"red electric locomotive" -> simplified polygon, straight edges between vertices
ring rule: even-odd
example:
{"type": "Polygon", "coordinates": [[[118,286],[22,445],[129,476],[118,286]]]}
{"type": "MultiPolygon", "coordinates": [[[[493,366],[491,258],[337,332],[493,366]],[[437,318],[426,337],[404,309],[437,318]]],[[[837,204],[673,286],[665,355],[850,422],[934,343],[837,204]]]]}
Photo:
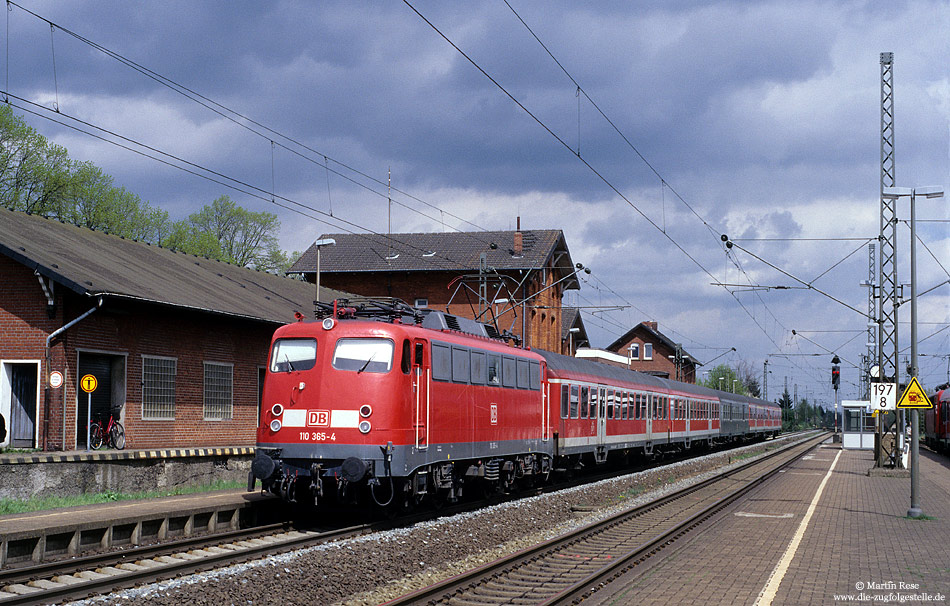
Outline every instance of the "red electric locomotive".
{"type": "Polygon", "coordinates": [[[249,490],[259,478],[263,487],[290,501],[373,501],[378,505],[404,507],[428,497],[437,503],[454,501],[471,488],[487,493],[546,480],[551,472],[601,463],[614,458],[708,446],[717,442],[762,438],[777,434],[782,423],[777,405],[760,400],[669,380],[587,360],[512,347],[491,326],[432,310],[417,310],[401,302],[364,302],[356,307],[335,307],[323,321],[299,321],[275,331],[262,397],[261,419],[249,490]]]}
{"type": "Polygon", "coordinates": [[[452,502],[460,496],[463,485],[478,483],[489,489],[506,486],[515,479],[549,474],[552,460],[541,447],[550,438],[542,380],[546,363],[539,354],[508,346],[489,326],[435,311],[419,311],[402,304],[375,304],[339,309],[321,322],[301,321],[276,330],[263,392],[261,421],[258,430],[258,452],[252,472],[268,488],[293,501],[305,494],[316,503],[326,497],[358,499],[365,490],[378,505],[403,504],[426,495],[452,502]],[[363,317],[382,314],[387,321],[363,317]]]}

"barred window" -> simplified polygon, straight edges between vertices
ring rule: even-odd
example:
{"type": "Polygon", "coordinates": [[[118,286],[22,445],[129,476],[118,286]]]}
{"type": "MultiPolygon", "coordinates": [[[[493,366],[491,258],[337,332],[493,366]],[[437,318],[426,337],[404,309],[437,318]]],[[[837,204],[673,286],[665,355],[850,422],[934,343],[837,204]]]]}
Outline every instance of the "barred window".
{"type": "Polygon", "coordinates": [[[143,420],[175,420],[175,392],[177,369],[177,360],[173,358],[142,356],[142,397],[143,401],[142,414],[143,420]]]}
{"type": "Polygon", "coordinates": [[[232,397],[233,375],[233,365],[227,364],[204,362],[204,393],[203,414],[205,420],[212,420],[231,419],[233,406],[232,397]]]}

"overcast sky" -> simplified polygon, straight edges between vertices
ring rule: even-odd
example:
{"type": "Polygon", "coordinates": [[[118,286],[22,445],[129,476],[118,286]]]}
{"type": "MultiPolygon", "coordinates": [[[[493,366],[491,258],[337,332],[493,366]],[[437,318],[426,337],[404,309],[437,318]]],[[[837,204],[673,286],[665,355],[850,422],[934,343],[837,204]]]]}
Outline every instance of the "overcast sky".
{"type": "MultiPolygon", "coordinates": [[[[867,296],[868,242],[879,232],[881,51],[894,52],[896,173],[899,186],[950,186],[950,6],[945,2],[529,2],[519,0],[461,3],[412,0],[413,9],[403,2],[71,2],[23,0],[6,13],[4,87],[39,115],[25,115],[29,123],[80,159],[94,162],[144,199],[181,219],[225,193],[247,208],[279,214],[283,248],[303,251],[319,234],[356,230],[388,232],[387,173],[393,174],[392,232],[513,229],[518,215],[524,229],[563,229],[573,258],[593,270],[566,302],[581,306],[594,346],[604,347],[639,321],[650,319],[702,363],[736,347],[712,364],[746,362],[759,372],[769,355],[769,397],[779,397],[785,377],[799,396],[830,405],[830,351],[843,357],[841,399],[856,399],[860,356],[866,352],[867,296]],[[74,117],[214,172],[247,184],[237,191],[64,127],[48,118],[75,125],[74,117]],[[803,286],[771,265],[823,291],[724,287],[712,283],[803,286]],[[203,96],[209,109],[158,82],[162,76],[203,96]],[[93,43],[151,70],[149,77],[88,44],[93,43]],[[727,255],[720,234],[734,238],[738,246],[727,255]],[[433,25],[476,64],[450,45],[433,25]]],[[[920,297],[921,380],[927,390],[949,378],[950,284],[920,297]]],[[[918,201],[918,273],[921,292],[950,279],[950,201],[918,201]]],[[[909,228],[902,222],[899,232],[900,282],[909,281],[909,228]]],[[[909,355],[909,309],[900,311],[901,348],[909,355]]],[[[902,201],[899,216],[909,219],[909,203],[902,201]]]]}

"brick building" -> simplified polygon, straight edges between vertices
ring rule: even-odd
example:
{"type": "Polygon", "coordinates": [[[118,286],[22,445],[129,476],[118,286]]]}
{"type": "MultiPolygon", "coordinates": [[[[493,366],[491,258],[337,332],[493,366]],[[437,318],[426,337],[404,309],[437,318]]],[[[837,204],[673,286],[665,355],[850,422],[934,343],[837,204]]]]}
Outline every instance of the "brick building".
{"type": "MultiPolygon", "coordinates": [[[[496,323],[500,332],[508,331],[522,338],[526,346],[566,353],[567,342],[562,340],[562,300],[565,289],[579,289],[576,271],[561,230],[510,231],[450,233],[372,234],[323,234],[320,239],[334,239],[336,244],[320,247],[320,283],[336,289],[369,297],[395,297],[417,307],[437,308],[454,315],[496,323]]],[[[289,270],[313,281],[317,265],[317,247],[312,245],[289,270]]]]}
{"type": "MultiPolygon", "coordinates": [[[[271,335],[279,325],[293,320],[295,311],[311,315],[315,287],[304,282],[184,254],[28,214],[0,209],[0,410],[9,432],[1,445],[48,450],[85,448],[88,397],[78,389],[78,378],[88,373],[97,377],[99,385],[92,395],[92,416],[118,409],[131,448],[250,445],[255,441],[260,389],[271,335]],[[61,388],[49,383],[54,370],[64,378],[61,388]]],[[[321,300],[332,300],[344,293],[321,292],[321,300]]]]}
{"type": "Polygon", "coordinates": [[[590,346],[588,335],[579,309],[574,307],[564,307],[562,310],[562,332],[561,336],[562,346],[561,353],[571,356],[574,356],[578,349],[590,346]]]}
{"type": "Polygon", "coordinates": [[[626,359],[627,368],[645,373],[690,383],[696,383],[696,360],[679,345],[657,330],[657,322],[648,321],[640,323],[609,345],[605,350],[626,359]]]}

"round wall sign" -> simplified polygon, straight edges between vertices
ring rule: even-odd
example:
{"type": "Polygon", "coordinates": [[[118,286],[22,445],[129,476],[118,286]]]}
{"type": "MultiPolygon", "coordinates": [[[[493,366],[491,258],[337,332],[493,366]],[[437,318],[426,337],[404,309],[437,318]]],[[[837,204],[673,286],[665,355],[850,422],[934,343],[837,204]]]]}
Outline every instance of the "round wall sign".
{"type": "Polygon", "coordinates": [[[62,386],[64,378],[62,373],[58,371],[54,371],[50,374],[49,381],[50,387],[54,388],[58,388],[62,386]]]}

